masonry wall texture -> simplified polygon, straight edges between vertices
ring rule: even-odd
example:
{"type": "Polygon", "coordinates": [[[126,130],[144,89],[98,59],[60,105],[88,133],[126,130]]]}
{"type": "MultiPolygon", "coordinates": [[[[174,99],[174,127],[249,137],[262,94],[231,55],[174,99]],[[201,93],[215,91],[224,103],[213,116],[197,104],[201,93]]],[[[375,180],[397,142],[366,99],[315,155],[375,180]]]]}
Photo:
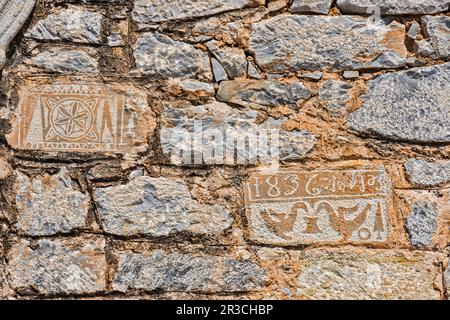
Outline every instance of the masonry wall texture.
{"type": "Polygon", "coordinates": [[[0,0],[0,252],[0,299],[116,298],[167,299],[450,299],[450,0],[229,0],[0,0]],[[269,163],[249,146],[263,144],[245,135],[250,132],[273,135],[276,129],[277,137],[279,168],[268,170],[269,163]],[[237,143],[220,150],[221,141],[237,143]]]}

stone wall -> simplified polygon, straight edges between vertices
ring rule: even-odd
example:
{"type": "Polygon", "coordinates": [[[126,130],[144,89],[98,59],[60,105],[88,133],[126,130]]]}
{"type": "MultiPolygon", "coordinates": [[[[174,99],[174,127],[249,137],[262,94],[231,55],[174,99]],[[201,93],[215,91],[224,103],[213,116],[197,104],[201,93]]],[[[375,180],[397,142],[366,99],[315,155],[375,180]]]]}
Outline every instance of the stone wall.
{"type": "Polygon", "coordinates": [[[450,0],[275,0],[1,0],[0,29],[4,31],[0,43],[3,48],[0,111],[0,299],[28,299],[49,298],[236,299],[448,299],[450,287],[449,251],[450,201],[450,0]],[[202,133],[213,131],[238,140],[244,133],[243,128],[257,132],[277,132],[279,168],[271,167],[244,145],[244,159],[238,159],[242,149],[234,148],[226,156],[215,151],[213,161],[205,156],[217,139],[207,139],[202,133]],[[188,147],[178,159],[172,137],[185,138],[192,131],[200,134],[192,155],[188,147]]]}

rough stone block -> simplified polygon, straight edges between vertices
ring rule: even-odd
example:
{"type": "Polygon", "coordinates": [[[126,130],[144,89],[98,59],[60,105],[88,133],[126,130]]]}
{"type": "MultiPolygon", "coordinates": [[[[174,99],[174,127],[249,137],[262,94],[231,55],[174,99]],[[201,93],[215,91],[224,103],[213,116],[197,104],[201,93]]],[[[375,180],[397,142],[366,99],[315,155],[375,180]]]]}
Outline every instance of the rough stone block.
{"type": "Polygon", "coordinates": [[[147,140],[156,127],[156,123],[153,112],[148,105],[146,93],[132,86],[123,84],[115,84],[107,85],[89,82],[61,82],[40,85],[32,82],[19,88],[18,93],[19,99],[13,123],[13,130],[7,137],[8,143],[15,149],[52,152],[57,151],[89,153],[96,152],[126,154],[131,154],[148,149],[147,140]]]}
{"type": "Polygon", "coordinates": [[[127,292],[133,290],[138,290],[150,292],[155,291],[173,291],[210,293],[217,292],[238,292],[257,291],[264,288],[267,277],[267,271],[260,267],[256,262],[228,257],[224,254],[220,256],[200,253],[183,253],[177,250],[172,250],[168,252],[164,250],[153,250],[145,253],[123,252],[117,253],[118,268],[113,281],[113,289],[122,292],[127,292]]]}
{"type": "Polygon", "coordinates": [[[137,71],[145,75],[161,78],[170,78],[174,77],[189,78],[193,78],[198,77],[210,80],[212,76],[211,71],[210,60],[207,52],[197,49],[192,45],[182,42],[173,40],[169,37],[156,32],[157,33],[143,33],[138,35],[137,40],[133,47],[137,71]]]}
{"type": "Polygon", "coordinates": [[[245,107],[252,107],[258,109],[268,107],[282,106],[286,105],[293,108],[297,108],[297,104],[306,100],[311,97],[311,92],[300,82],[286,83],[282,83],[275,80],[252,80],[240,79],[238,80],[221,82],[217,95],[217,99],[224,102],[236,104],[245,107]]]}
{"type": "Polygon", "coordinates": [[[364,103],[360,109],[350,115],[348,119],[348,124],[351,129],[359,133],[373,135],[387,140],[402,141],[414,143],[450,143],[450,99],[448,93],[450,89],[450,63],[428,67],[418,68],[382,75],[373,80],[369,81],[369,88],[366,95],[363,99],[364,103]]]}
{"type": "Polygon", "coordinates": [[[330,8],[333,2],[332,0],[294,0],[294,1],[291,7],[291,12],[294,13],[311,13],[328,14],[330,8]]]}
{"type": "Polygon", "coordinates": [[[394,68],[405,66],[407,55],[407,50],[404,43],[405,27],[395,22],[388,25],[371,25],[366,18],[343,16],[327,17],[313,16],[279,15],[270,19],[253,24],[249,42],[250,50],[254,52],[257,64],[265,71],[275,73],[281,73],[305,70],[348,70],[394,68]]]}
{"type": "Polygon", "coordinates": [[[52,48],[41,52],[30,58],[25,60],[25,63],[31,66],[39,68],[44,72],[66,73],[98,73],[98,61],[93,55],[84,50],[78,49],[52,48]]]}
{"type": "Polygon", "coordinates": [[[242,9],[246,7],[264,6],[265,2],[264,0],[227,0],[229,1],[216,0],[135,0],[132,15],[133,19],[137,22],[144,23],[155,23],[173,20],[188,19],[203,17],[233,10],[242,9]]]}
{"type": "Polygon", "coordinates": [[[163,178],[154,178],[146,176],[142,176],[131,180],[128,184],[118,186],[96,189],[94,194],[97,210],[103,225],[104,230],[108,233],[123,236],[147,235],[156,237],[167,236],[182,232],[190,232],[196,234],[219,234],[231,226],[233,219],[228,210],[222,206],[202,204],[193,199],[186,184],[180,180],[163,178]]]}
{"type": "Polygon", "coordinates": [[[6,275],[5,268],[4,255],[3,244],[0,244],[0,298],[1,300],[6,299],[8,295],[6,286],[6,275]]]}
{"type": "Polygon", "coordinates": [[[412,206],[412,212],[410,216],[406,219],[405,225],[409,235],[410,241],[413,246],[417,248],[428,248],[432,245],[434,236],[436,231],[438,214],[436,206],[436,203],[420,201],[416,201],[412,206]]]}
{"type": "Polygon", "coordinates": [[[163,153],[170,158],[172,164],[199,165],[230,164],[228,165],[267,163],[273,160],[271,148],[278,148],[278,152],[273,154],[283,161],[298,160],[304,158],[313,148],[317,141],[316,137],[308,131],[286,131],[281,129],[286,119],[278,119],[268,118],[262,123],[257,119],[260,115],[257,111],[251,110],[239,111],[223,103],[215,102],[210,104],[183,108],[166,107],[162,114],[160,139],[163,153]],[[272,130],[278,130],[278,142],[273,141],[272,130]]]}
{"type": "Polygon", "coordinates": [[[347,104],[350,100],[350,90],[352,86],[346,82],[334,80],[327,80],[322,86],[319,92],[319,98],[323,106],[334,116],[341,116],[346,113],[347,104]]]}
{"type": "Polygon", "coordinates": [[[404,229],[406,232],[406,244],[418,249],[425,249],[429,250],[436,249],[441,249],[446,247],[450,238],[450,193],[446,190],[395,190],[395,198],[394,196],[396,215],[403,219],[404,229]]]}
{"type": "Polygon", "coordinates": [[[85,228],[88,211],[90,207],[90,196],[77,190],[74,183],[68,174],[67,170],[64,166],[58,174],[51,176],[47,175],[38,177],[31,179],[18,171],[16,182],[16,204],[18,211],[16,226],[20,233],[33,236],[45,236],[58,234],[69,233],[75,230],[85,228]]]}
{"type": "Polygon", "coordinates": [[[3,69],[6,62],[6,53],[10,44],[26,22],[34,7],[36,2],[35,0],[10,0],[7,2],[3,0],[1,4],[0,12],[1,20],[0,28],[1,32],[0,41],[0,70],[3,69]]]}
{"type": "Polygon", "coordinates": [[[390,234],[391,224],[389,215],[391,188],[389,179],[383,166],[370,168],[315,170],[306,170],[286,169],[274,174],[255,171],[247,181],[244,187],[250,238],[259,243],[275,245],[324,244],[350,243],[367,244],[386,243],[390,234]]]}
{"type": "Polygon", "coordinates": [[[12,173],[12,169],[10,165],[7,161],[6,159],[0,158],[0,181],[5,179],[12,173]]]}

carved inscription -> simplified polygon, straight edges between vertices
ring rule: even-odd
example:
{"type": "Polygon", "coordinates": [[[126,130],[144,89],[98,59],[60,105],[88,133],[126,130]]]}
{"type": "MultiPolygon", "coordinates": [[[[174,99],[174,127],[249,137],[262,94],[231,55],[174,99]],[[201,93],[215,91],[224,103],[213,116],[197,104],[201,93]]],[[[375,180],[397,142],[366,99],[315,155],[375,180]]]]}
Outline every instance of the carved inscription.
{"type": "Polygon", "coordinates": [[[14,131],[8,137],[8,142],[14,147],[20,149],[51,151],[96,151],[120,153],[130,152],[135,147],[144,146],[150,133],[155,129],[155,123],[153,113],[148,106],[146,94],[131,87],[115,87],[99,84],[58,83],[54,84],[23,88],[19,93],[19,103],[15,119],[16,125],[14,131]]]}
{"type": "Polygon", "coordinates": [[[381,167],[373,169],[302,171],[281,171],[275,174],[269,174],[254,172],[245,185],[245,196],[251,239],[262,243],[288,245],[300,244],[350,242],[361,243],[385,242],[389,236],[390,223],[388,213],[390,186],[385,169],[381,167]]]}

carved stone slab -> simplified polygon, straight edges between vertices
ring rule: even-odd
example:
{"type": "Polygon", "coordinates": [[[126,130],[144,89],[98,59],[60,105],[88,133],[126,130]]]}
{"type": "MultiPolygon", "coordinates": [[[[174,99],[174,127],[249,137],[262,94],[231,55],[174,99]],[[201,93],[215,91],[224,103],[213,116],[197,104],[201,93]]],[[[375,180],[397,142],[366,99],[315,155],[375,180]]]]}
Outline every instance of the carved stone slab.
{"type": "Polygon", "coordinates": [[[10,43],[14,38],[27,20],[33,9],[35,5],[35,0],[0,0],[0,69],[2,69],[6,61],[6,52],[10,43]]]}
{"type": "Polygon", "coordinates": [[[7,136],[8,143],[14,148],[18,149],[48,151],[76,151],[126,153],[135,151],[140,148],[146,148],[148,136],[156,127],[154,115],[147,102],[147,95],[131,86],[116,85],[69,83],[54,83],[42,85],[22,87],[19,91],[19,99],[13,132],[7,136]]]}
{"type": "Polygon", "coordinates": [[[256,242],[268,244],[285,245],[311,244],[322,243],[382,243],[388,240],[390,225],[388,213],[390,200],[391,187],[384,167],[345,170],[283,171],[273,174],[254,172],[247,181],[244,187],[246,206],[250,237],[256,242]]]}

